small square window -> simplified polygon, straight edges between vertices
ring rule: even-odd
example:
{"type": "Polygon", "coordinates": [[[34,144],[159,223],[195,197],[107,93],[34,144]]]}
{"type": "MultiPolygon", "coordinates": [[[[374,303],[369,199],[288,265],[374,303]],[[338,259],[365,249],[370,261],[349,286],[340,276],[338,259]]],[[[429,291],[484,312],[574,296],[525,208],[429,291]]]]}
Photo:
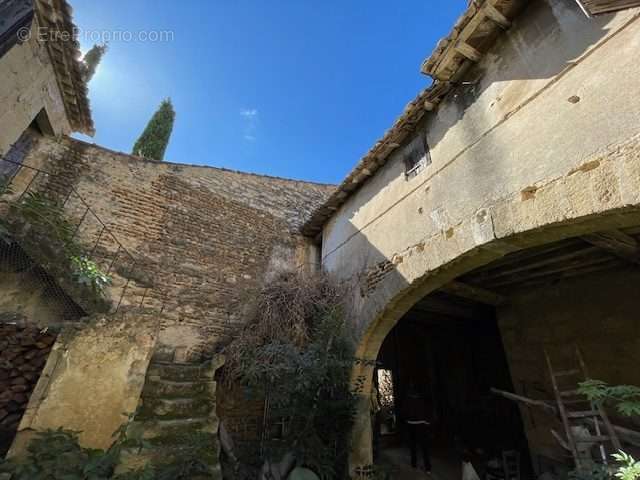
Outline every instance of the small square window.
{"type": "Polygon", "coordinates": [[[426,134],[419,134],[404,147],[403,154],[403,160],[405,167],[405,177],[409,179],[415,176],[427,166],[431,163],[431,159],[429,147],[426,138],[426,134]]]}

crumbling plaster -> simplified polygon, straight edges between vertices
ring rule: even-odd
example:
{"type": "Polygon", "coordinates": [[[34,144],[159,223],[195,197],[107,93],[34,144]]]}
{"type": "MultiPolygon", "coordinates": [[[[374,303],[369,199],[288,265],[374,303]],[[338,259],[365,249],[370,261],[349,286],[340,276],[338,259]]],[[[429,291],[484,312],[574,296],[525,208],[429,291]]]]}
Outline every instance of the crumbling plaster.
{"type": "Polygon", "coordinates": [[[371,462],[370,424],[367,412],[372,369],[371,363],[388,331],[418,299],[456,277],[512,251],[596,230],[640,224],[640,88],[636,58],[640,51],[640,25],[638,8],[594,20],[585,18],[576,5],[558,0],[532,2],[476,66],[468,71],[464,81],[415,130],[426,134],[433,162],[416,175],[405,179],[402,147],[392,154],[392,158],[337,211],[323,229],[323,267],[339,275],[366,283],[368,274],[384,271],[372,291],[361,290],[356,296],[356,324],[362,339],[358,349],[359,362],[353,371],[353,385],[361,395],[360,414],[355,425],[351,465],[353,474],[366,475],[371,462]]]}
{"type": "Polygon", "coordinates": [[[80,431],[79,438],[82,445],[94,448],[108,448],[115,439],[113,434],[136,410],[145,379],[145,375],[158,337],[159,319],[157,314],[146,314],[137,312],[95,316],[90,319],[90,323],[74,333],[67,332],[59,337],[52,350],[20,424],[17,436],[9,455],[20,455],[34,432],[59,428],[80,431]]]}
{"type": "Polygon", "coordinates": [[[635,80],[638,67],[634,61],[640,48],[640,23],[635,9],[596,22],[578,18],[581,12],[560,1],[552,0],[548,9],[544,0],[525,12],[477,68],[483,73],[476,83],[474,103],[463,104],[462,94],[451,96],[422,127],[430,141],[432,163],[415,177],[405,179],[401,150],[330,219],[323,232],[323,266],[347,279],[360,276],[383,261],[392,261],[395,266],[363,305],[359,326],[364,331],[390,300],[422,281],[423,277],[485,246],[491,257],[522,247],[517,242],[509,246],[507,239],[559,223],[566,223],[639,203],[638,129],[640,125],[640,87],[635,80]],[[550,49],[564,62],[554,76],[548,70],[550,49]],[[582,56],[575,49],[576,40],[563,40],[574,36],[586,38],[582,56]],[[523,39],[535,40],[523,55],[523,39]],[[595,44],[593,30],[604,32],[595,44]],[[497,106],[507,98],[511,99],[509,107],[497,106]],[[572,104],[568,98],[578,95],[581,100],[572,104]],[[549,15],[559,16],[557,23],[549,22],[549,15]],[[504,239],[500,248],[490,245],[504,239]]]}

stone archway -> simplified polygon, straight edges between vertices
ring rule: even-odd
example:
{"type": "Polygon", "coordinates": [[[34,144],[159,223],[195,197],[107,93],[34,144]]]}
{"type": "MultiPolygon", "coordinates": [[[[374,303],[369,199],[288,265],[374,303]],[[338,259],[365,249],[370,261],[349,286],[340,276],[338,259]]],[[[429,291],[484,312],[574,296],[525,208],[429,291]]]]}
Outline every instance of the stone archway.
{"type": "Polygon", "coordinates": [[[375,289],[357,300],[357,321],[361,338],[357,350],[357,361],[352,374],[352,388],[359,395],[358,412],[353,431],[350,458],[350,472],[353,478],[370,478],[373,471],[370,412],[370,397],[374,364],[381,345],[386,336],[403,315],[420,299],[458,277],[490,263],[510,253],[547,244],[565,239],[640,225],[640,160],[636,139],[626,145],[619,146],[544,185],[534,187],[478,209],[470,218],[460,219],[454,233],[447,231],[429,238],[390,259],[394,265],[393,272],[378,282],[375,289]]]}

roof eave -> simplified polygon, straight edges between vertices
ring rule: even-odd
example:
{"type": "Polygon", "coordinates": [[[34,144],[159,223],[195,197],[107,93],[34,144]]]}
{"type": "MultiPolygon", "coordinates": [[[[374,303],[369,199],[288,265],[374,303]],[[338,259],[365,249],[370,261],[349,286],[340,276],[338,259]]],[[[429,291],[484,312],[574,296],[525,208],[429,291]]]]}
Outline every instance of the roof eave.
{"type": "Polygon", "coordinates": [[[76,37],[77,29],[72,19],[72,9],[66,0],[35,0],[36,16],[40,27],[44,27],[48,34],[45,42],[50,56],[71,129],[78,132],[91,136],[95,135],[95,130],[88,97],[88,88],[81,74],[80,58],[81,54],[79,42],[76,37]]]}
{"type": "Polygon", "coordinates": [[[512,20],[528,0],[474,0],[458,20],[448,36],[439,41],[434,51],[422,64],[421,72],[432,77],[434,81],[430,87],[424,90],[406,106],[403,112],[394,124],[358,163],[336,190],[322,206],[316,210],[302,228],[302,234],[313,237],[318,234],[329,219],[346,201],[355,192],[378,170],[385,165],[389,157],[407,138],[426,113],[434,111],[455,85],[457,81],[471,64],[479,61],[500,32],[509,28],[512,20]]]}

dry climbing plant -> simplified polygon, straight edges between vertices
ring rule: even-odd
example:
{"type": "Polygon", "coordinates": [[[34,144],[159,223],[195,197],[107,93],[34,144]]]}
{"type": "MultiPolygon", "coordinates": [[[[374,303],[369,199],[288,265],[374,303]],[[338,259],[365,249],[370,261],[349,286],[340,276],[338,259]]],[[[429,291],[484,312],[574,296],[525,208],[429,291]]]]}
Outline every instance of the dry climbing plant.
{"type": "Polygon", "coordinates": [[[348,452],[347,439],[353,419],[354,401],[349,389],[350,370],[353,363],[353,340],[348,323],[347,294],[345,288],[327,275],[301,276],[293,274],[284,274],[264,288],[258,297],[253,318],[225,348],[224,382],[240,384],[267,398],[273,415],[284,418],[288,427],[284,437],[276,442],[266,441],[263,446],[263,460],[278,461],[286,453],[294,453],[298,464],[311,468],[323,479],[342,478],[348,452]]]}

